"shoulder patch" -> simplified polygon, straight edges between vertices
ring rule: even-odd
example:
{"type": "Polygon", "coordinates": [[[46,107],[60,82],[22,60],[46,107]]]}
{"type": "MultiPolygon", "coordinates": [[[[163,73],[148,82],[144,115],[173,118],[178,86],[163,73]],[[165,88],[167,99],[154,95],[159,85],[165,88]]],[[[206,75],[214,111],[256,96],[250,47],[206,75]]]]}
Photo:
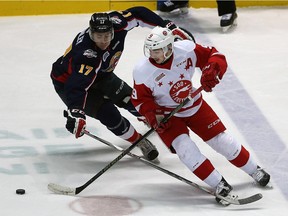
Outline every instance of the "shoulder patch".
{"type": "Polygon", "coordinates": [[[111,16],[111,19],[114,25],[115,24],[121,24],[122,20],[117,16],[113,16],[112,18],[111,16]]]}
{"type": "Polygon", "coordinates": [[[165,78],[165,74],[163,73],[162,73],[156,77],[155,80],[156,82],[160,81],[164,76],[165,78]]]}
{"type": "Polygon", "coordinates": [[[97,58],[97,52],[92,50],[93,49],[87,49],[89,50],[85,50],[83,54],[85,56],[88,58],[97,58]]]}

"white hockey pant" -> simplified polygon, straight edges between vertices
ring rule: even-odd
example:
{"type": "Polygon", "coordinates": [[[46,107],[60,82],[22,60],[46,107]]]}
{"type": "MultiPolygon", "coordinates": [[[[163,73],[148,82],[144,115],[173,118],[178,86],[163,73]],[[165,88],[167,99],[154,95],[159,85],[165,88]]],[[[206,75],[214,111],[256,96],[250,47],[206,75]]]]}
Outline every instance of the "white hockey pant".
{"type": "MultiPolygon", "coordinates": [[[[208,160],[200,151],[198,147],[196,145],[187,134],[183,134],[174,139],[175,140],[171,143],[176,152],[180,160],[193,172],[201,165],[202,165],[204,161],[208,160]]],[[[215,188],[220,181],[222,177],[222,176],[216,169],[212,169],[214,170],[210,173],[208,177],[203,180],[204,182],[213,188],[215,188]]],[[[205,167],[202,168],[205,169],[205,167]]]]}
{"type": "MultiPolygon", "coordinates": [[[[242,145],[238,142],[229,134],[225,132],[222,132],[213,138],[205,142],[217,152],[222,155],[229,161],[231,161],[238,157],[241,152],[242,145]]],[[[257,164],[253,157],[252,158],[251,153],[247,162],[244,166],[240,167],[243,171],[250,175],[257,169],[257,164]]]]}

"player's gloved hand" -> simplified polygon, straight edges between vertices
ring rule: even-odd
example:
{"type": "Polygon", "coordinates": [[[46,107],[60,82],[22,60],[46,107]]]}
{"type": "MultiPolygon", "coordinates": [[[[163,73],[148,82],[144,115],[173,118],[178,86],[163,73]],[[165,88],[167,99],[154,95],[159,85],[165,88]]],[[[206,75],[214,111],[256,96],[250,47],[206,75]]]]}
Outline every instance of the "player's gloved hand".
{"type": "Polygon", "coordinates": [[[68,111],[64,110],[64,117],[68,118],[67,119],[66,125],[66,129],[73,134],[75,134],[76,139],[77,138],[81,137],[84,133],[84,130],[86,126],[86,119],[84,111],[80,109],[69,109],[67,110],[68,111]]]}
{"type": "Polygon", "coordinates": [[[200,81],[203,88],[206,92],[211,92],[213,87],[214,88],[217,85],[222,77],[219,76],[220,72],[220,69],[218,64],[214,62],[212,62],[205,65],[202,70],[202,75],[200,81]]]}
{"type": "Polygon", "coordinates": [[[145,117],[151,127],[153,127],[158,133],[162,133],[166,130],[171,127],[171,123],[168,119],[168,121],[164,123],[161,123],[161,122],[164,117],[164,113],[161,111],[156,111],[156,113],[154,112],[149,112],[145,114],[145,117]]]}
{"type": "Polygon", "coordinates": [[[195,42],[195,40],[193,36],[190,32],[183,28],[176,26],[173,22],[169,20],[165,20],[166,24],[166,28],[170,29],[176,40],[190,40],[195,42]]]}

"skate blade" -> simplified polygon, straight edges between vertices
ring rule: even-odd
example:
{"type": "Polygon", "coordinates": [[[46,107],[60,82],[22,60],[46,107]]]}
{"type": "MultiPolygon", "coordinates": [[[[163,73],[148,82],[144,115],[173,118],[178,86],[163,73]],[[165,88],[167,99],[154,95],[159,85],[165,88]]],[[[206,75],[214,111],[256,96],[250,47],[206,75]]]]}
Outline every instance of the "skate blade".
{"type": "Polygon", "coordinates": [[[173,10],[169,12],[164,12],[160,11],[158,12],[159,16],[169,17],[173,17],[181,15],[184,15],[189,13],[189,9],[185,7],[183,8],[178,8],[173,10]]]}
{"type": "Polygon", "coordinates": [[[271,182],[270,182],[264,187],[260,185],[256,182],[251,183],[254,185],[252,186],[256,186],[254,187],[260,188],[264,190],[272,190],[273,188],[273,186],[271,182]]]}
{"type": "Polygon", "coordinates": [[[157,158],[149,162],[151,162],[155,164],[160,164],[160,160],[158,158],[157,156],[157,158]]]}
{"type": "Polygon", "coordinates": [[[221,27],[223,33],[233,32],[232,31],[234,30],[236,30],[234,29],[238,26],[234,24],[232,24],[232,25],[224,27],[221,27]]]}
{"type": "Polygon", "coordinates": [[[232,32],[237,26],[237,18],[236,18],[233,23],[233,24],[228,26],[222,27],[221,28],[223,33],[232,32]]]}

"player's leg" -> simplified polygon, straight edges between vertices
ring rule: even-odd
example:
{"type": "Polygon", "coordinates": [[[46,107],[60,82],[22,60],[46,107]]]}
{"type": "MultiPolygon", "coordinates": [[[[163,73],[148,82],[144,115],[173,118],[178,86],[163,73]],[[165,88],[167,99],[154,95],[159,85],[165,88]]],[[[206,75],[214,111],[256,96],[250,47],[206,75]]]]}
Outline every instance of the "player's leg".
{"type": "MultiPolygon", "coordinates": [[[[132,143],[136,142],[141,136],[135,129],[127,119],[121,115],[119,111],[114,105],[112,102],[107,100],[100,108],[97,115],[97,119],[103,124],[112,132],[116,135],[132,143]]],[[[155,146],[147,139],[143,139],[138,145],[140,148],[145,158],[149,160],[153,160],[157,158],[159,153],[158,152],[155,146]]]]}
{"type": "Polygon", "coordinates": [[[244,146],[239,143],[234,137],[226,132],[223,132],[205,142],[210,146],[216,151],[224,156],[230,162],[237,167],[241,169],[252,177],[259,185],[264,187],[269,183],[270,179],[270,175],[260,167],[257,163],[255,159],[244,146]]]}
{"type": "MultiPolygon", "coordinates": [[[[166,145],[172,152],[177,154],[182,163],[186,165],[196,176],[207,184],[214,189],[218,193],[223,196],[227,196],[230,192],[232,188],[218,171],[214,167],[210,161],[203,155],[194,142],[189,136],[189,132],[186,124],[189,118],[181,118],[173,117],[168,121],[171,121],[171,127],[169,128],[159,135],[162,140],[166,145]]],[[[221,201],[221,204],[227,205],[227,203],[221,201]]]]}
{"type": "Polygon", "coordinates": [[[235,1],[227,1],[217,0],[218,11],[218,15],[221,16],[220,25],[223,29],[223,31],[227,31],[230,27],[237,25],[237,16],[238,16],[236,12],[236,5],[235,1]]]}
{"type": "MultiPolygon", "coordinates": [[[[187,134],[184,134],[179,136],[173,141],[172,145],[180,159],[195,175],[211,187],[215,189],[215,193],[225,197],[229,195],[233,188],[215,168],[210,161],[210,160],[205,157],[200,151],[196,145],[187,134]]],[[[228,205],[230,204],[216,197],[217,202],[223,205],[228,205]]]]}
{"type": "Polygon", "coordinates": [[[116,105],[120,108],[126,109],[128,111],[132,114],[137,117],[138,117],[142,116],[137,112],[130,99],[132,91],[132,88],[115,74],[111,73],[110,75],[101,80],[102,81],[95,85],[96,89],[101,91],[106,98],[108,98],[116,105]]]}
{"type": "Polygon", "coordinates": [[[270,175],[258,166],[255,159],[250,154],[248,150],[229,134],[225,132],[226,128],[225,127],[217,115],[209,105],[203,100],[202,105],[198,111],[194,116],[190,118],[190,123],[189,125],[192,131],[196,133],[200,137],[210,146],[216,151],[224,156],[230,162],[237,167],[241,169],[251,176],[262,186],[266,186],[270,179],[270,175]]]}
{"type": "MultiPolygon", "coordinates": [[[[109,130],[117,136],[131,143],[136,142],[141,136],[126,118],[122,116],[117,108],[112,102],[112,101],[108,99],[104,99],[101,95],[99,95],[97,91],[90,91],[87,100],[85,110],[86,114],[91,117],[98,119],[102,124],[106,126],[108,130],[109,130]]],[[[153,160],[157,158],[159,153],[154,145],[147,139],[143,139],[138,145],[142,152],[144,156],[147,160],[153,160]]]]}

